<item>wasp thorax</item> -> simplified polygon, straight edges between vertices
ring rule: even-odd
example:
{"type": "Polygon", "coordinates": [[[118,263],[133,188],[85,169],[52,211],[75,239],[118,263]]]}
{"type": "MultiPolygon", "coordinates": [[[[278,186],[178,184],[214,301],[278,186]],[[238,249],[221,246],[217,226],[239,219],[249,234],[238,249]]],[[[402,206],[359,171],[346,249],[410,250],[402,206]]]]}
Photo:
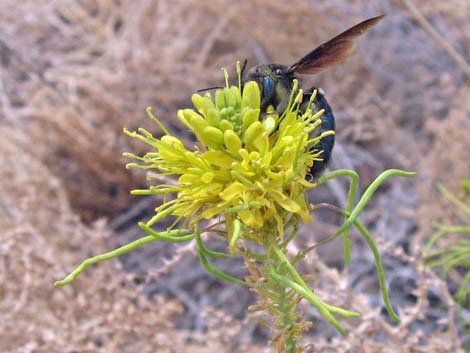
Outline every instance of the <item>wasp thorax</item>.
{"type": "Polygon", "coordinates": [[[271,104],[275,109],[279,111],[279,108],[285,108],[285,104],[280,104],[287,100],[292,88],[292,81],[296,78],[294,74],[288,70],[288,67],[276,64],[269,64],[265,65],[259,65],[252,68],[248,73],[246,81],[255,81],[258,85],[262,94],[261,109],[264,110],[271,104]]]}

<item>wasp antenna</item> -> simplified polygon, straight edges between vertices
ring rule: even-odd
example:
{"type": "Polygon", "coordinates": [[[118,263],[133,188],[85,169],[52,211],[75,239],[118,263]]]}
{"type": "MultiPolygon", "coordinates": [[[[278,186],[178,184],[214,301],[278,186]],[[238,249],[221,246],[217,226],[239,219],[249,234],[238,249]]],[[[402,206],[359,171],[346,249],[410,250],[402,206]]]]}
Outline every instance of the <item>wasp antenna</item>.
{"type": "Polygon", "coordinates": [[[243,79],[244,72],[246,68],[248,60],[246,59],[245,58],[241,71],[241,76],[243,79]]]}
{"type": "Polygon", "coordinates": [[[210,87],[209,87],[202,89],[197,90],[198,94],[200,92],[203,92],[216,89],[222,89],[225,87],[219,86],[212,86],[210,87]]]}

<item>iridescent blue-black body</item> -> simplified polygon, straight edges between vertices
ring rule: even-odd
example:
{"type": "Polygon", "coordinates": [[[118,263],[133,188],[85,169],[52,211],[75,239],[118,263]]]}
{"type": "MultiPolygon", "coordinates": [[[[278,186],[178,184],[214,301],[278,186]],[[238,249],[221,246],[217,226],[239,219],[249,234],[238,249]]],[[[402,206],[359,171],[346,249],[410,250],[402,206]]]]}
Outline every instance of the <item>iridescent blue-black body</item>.
{"type": "MultiPolygon", "coordinates": [[[[261,111],[265,110],[271,104],[280,114],[284,111],[287,105],[293,86],[293,80],[297,79],[300,85],[302,80],[285,66],[274,64],[256,66],[249,71],[246,81],[253,81],[257,82],[260,88],[261,96],[261,111]]],[[[311,138],[315,137],[326,131],[335,130],[335,120],[330,106],[322,93],[317,88],[317,93],[312,104],[312,110],[314,114],[322,109],[326,110],[321,117],[322,122],[318,128],[313,131],[311,138]]],[[[330,159],[334,145],[335,139],[334,135],[323,137],[320,141],[314,148],[319,151],[323,151],[321,155],[322,161],[315,161],[310,171],[311,175],[315,177],[319,176],[325,169],[330,159]]],[[[313,87],[304,93],[301,109],[307,109],[305,105],[309,103],[311,96],[316,88],[313,87]]]]}
{"type": "MultiPolygon", "coordinates": [[[[321,117],[322,122],[318,129],[314,132],[316,136],[327,131],[335,131],[335,119],[331,108],[320,89],[312,87],[308,92],[304,94],[303,100],[304,104],[308,104],[312,95],[314,90],[317,90],[315,98],[313,102],[312,111],[316,112],[324,108],[324,112],[321,117]]],[[[311,175],[315,177],[322,173],[330,160],[335,141],[335,135],[330,135],[322,138],[314,148],[320,151],[323,151],[321,155],[322,161],[315,161],[310,171],[311,175]]]]}

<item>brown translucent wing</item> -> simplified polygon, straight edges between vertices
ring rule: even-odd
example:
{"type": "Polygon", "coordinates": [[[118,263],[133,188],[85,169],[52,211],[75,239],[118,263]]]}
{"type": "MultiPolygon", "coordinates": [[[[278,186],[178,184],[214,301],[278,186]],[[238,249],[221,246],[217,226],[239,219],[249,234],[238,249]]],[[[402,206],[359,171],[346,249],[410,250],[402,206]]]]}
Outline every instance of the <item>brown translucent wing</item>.
{"type": "Polygon", "coordinates": [[[354,48],[354,42],[356,38],[360,36],[381,20],[385,15],[374,17],[360,23],[343,32],[337,36],[321,45],[306,55],[297,62],[289,67],[287,71],[302,74],[314,74],[326,68],[337,64],[345,60],[352,52],[354,48]]]}

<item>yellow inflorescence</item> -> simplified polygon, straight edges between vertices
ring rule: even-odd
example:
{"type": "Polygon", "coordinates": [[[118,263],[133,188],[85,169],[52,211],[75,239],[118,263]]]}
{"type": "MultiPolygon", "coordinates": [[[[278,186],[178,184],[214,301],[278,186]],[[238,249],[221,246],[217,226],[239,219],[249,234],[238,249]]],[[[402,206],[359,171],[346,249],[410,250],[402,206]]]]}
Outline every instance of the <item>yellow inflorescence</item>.
{"type": "Polygon", "coordinates": [[[126,153],[141,163],[130,163],[126,167],[138,167],[155,171],[151,178],[166,176],[176,176],[178,181],[174,184],[161,184],[152,186],[147,190],[134,190],[133,194],[174,194],[174,198],[156,209],[156,215],[146,224],[150,226],[168,215],[176,216],[191,227],[201,220],[222,216],[226,219],[236,219],[258,233],[268,226],[270,230],[276,229],[281,236],[287,215],[292,214],[306,222],[310,219],[309,210],[305,196],[305,190],[314,186],[305,180],[308,171],[318,156],[311,147],[309,137],[322,112],[299,111],[302,91],[295,88],[287,108],[281,115],[269,107],[265,113],[260,111],[260,91],[256,82],[247,82],[241,90],[241,84],[215,91],[215,101],[208,92],[204,97],[196,93],[191,98],[196,109],[180,109],[177,115],[181,122],[195,134],[200,144],[192,150],[185,147],[181,140],[172,135],[165,129],[166,135],[159,139],[153,137],[148,131],[141,129],[136,132],[125,131],[128,135],[142,140],[156,149],[141,157],[126,153]]]}

